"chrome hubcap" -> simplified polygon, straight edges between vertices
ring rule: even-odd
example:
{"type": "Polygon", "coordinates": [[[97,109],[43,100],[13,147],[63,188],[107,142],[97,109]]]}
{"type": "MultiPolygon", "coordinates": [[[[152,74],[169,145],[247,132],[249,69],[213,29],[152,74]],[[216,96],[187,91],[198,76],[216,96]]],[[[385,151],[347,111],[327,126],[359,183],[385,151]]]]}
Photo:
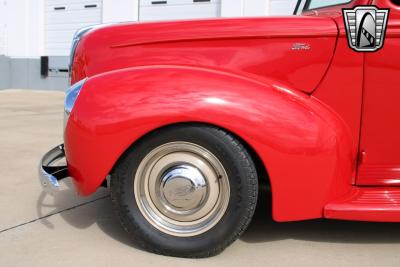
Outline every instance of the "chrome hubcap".
{"type": "Polygon", "coordinates": [[[174,142],[160,146],[149,153],[141,162],[135,175],[134,187],[135,199],[141,212],[148,222],[161,231],[176,236],[194,236],[205,232],[219,222],[226,210],[229,200],[229,181],[225,170],[219,160],[208,150],[195,144],[184,142],[174,142]]]}
{"type": "Polygon", "coordinates": [[[160,181],[160,197],[164,206],[176,214],[195,212],[203,203],[207,193],[207,183],[205,178],[198,169],[189,165],[181,165],[170,168],[161,178],[160,181]]]}

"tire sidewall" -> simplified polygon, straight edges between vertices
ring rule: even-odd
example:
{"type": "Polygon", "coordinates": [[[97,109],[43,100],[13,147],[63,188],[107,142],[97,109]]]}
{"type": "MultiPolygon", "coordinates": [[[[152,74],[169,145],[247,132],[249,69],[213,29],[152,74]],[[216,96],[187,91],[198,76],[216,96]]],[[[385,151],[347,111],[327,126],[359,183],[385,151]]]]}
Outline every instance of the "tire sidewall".
{"type": "Polygon", "coordinates": [[[111,190],[120,195],[116,197],[119,206],[126,206],[125,216],[120,216],[126,228],[137,238],[143,241],[147,247],[172,255],[179,251],[179,256],[192,256],[201,251],[209,251],[216,250],[225,242],[227,246],[238,232],[242,232],[247,226],[248,217],[254,213],[254,202],[257,194],[254,189],[255,183],[250,179],[245,160],[250,160],[250,155],[248,159],[238,156],[241,152],[238,146],[232,146],[230,136],[226,135],[222,139],[218,132],[199,127],[185,127],[181,128],[173,128],[162,131],[156,131],[140,141],[122,157],[121,163],[123,172],[117,177],[119,186],[118,190],[111,190]],[[134,194],[134,178],[139,165],[146,155],[154,149],[164,144],[178,141],[193,143],[205,148],[218,158],[224,167],[229,179],[230,193],[229,202],[225,214],[215,226],[206,232],[196,236],[188,237],[180,237],[169,235],[152,226],[143,215],[138,207],[134,194]]]}

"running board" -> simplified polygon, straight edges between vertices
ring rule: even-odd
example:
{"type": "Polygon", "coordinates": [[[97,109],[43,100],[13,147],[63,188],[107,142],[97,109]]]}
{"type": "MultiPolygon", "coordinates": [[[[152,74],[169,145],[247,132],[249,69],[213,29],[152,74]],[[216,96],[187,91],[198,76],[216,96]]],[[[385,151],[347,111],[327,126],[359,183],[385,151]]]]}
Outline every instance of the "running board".
{"type": "Polygon", "coordinates": [[[400,222],[400,188],[396,187],[354,187],[352,191],[349,194],[342,198],[332,202],[326,205],[324,211],[324,217],[330,219],[350,220],[359,221],[391,222],[400,222]]]}

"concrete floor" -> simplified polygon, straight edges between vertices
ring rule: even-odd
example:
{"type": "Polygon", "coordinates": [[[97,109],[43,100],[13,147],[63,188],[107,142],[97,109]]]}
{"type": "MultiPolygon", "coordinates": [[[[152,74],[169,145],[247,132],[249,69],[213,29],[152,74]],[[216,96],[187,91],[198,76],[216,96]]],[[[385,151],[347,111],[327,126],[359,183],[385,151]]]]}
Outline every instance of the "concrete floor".
{"type": "Polygon", "coordinates": [[[267,214],[265,206],[260,205],[252,224],[244,236],[220,255],[209,259],[191,260],[166,257],[151,254],[137,249],[133,241],[128,240],[113,212],[107,190],[100,190],[91,198],[78,198],[68,182],[65,189],[54,196],[44,194],[38,182],[37,166],[42,154],[54,146],[62,143],[62,111],[63,93],[16,90],[0,91],[0,175],[2,183],[0,189],[0,266],[78,266],[157,266],[231,266],[400,266],[400,228],[398,224],[387,224],[329,221],[321,220],[278,224],[273,222],[267,214]]]}

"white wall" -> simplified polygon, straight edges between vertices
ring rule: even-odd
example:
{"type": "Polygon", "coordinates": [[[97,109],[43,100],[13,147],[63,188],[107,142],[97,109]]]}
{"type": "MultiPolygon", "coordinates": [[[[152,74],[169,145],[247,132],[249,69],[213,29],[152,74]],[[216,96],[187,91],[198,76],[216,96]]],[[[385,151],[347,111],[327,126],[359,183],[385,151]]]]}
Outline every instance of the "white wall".
{"type": "Polygon", "coordinates": [[[0,55],[4,55],[6,54],[7,42],[7,29],[6,27],[7,23],[7,19],[6,4],[7,4],[5,0],[0,0],[0,55]]]}
{"type": "Polygon", "coordinates": [[[43,23],[44,15],[44,0],[1,0],[5,1],[6,5],[0,6],[6,14],[6,32],[7,38],[6,47],[7,55],[11,57],[30,58],[38,57],[43,53],[44,21],[43,23]]]}

